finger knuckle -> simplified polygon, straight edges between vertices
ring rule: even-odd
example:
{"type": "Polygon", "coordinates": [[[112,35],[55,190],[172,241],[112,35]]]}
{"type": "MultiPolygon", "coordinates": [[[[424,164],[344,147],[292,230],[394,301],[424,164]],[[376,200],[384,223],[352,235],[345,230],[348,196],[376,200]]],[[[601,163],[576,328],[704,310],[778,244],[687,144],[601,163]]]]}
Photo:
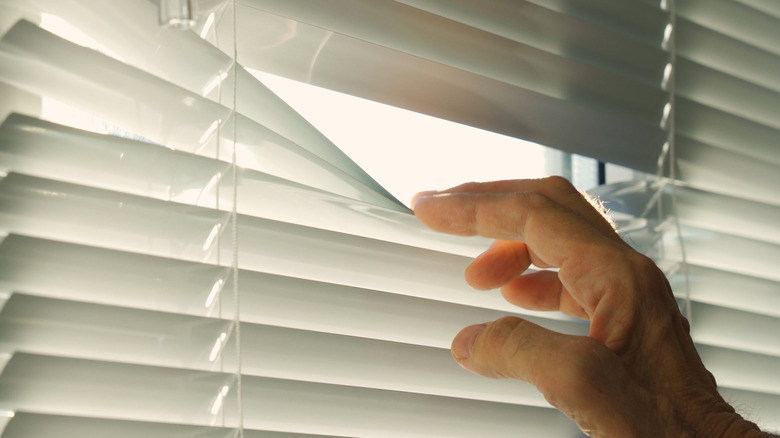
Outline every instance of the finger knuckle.
{"type": "Polygon", "coordinates": [[[604,377],[605,371],[611,368],[605,364],[605,359],[603,353],[603,345],[591,338],[585,337],[579,337],[571,340],[569,345],[571,365],[562,371],[564,375],[562,379],[573,390],[586,390],[592,385],[601,381],[604,377]]]}
{"type": "Polygon", "coordinates": [[[482,346],[495,377],[510,378],[518,378],[516,367],[516,360],[533,347],[531,339],[527,336],[525,328],[528,322],[518,317],[506,316],[491,323],[485,333],[485,338],[482,346]]]}
{"type": "Polygon", "coordinates": [[[572,408],[582,403],[587,396],[604,390],[605,382],[609,379],[610,371],[614,369],[603,353],[603,345],[599,346],[597,341],[586,337],[577,337],[571,339],[557,352],[561,354],[559,366],[549,367],[542,372],[544,378],[537,379],[534,383],[545,395],[549,402],[560,409],[567,407],[572,408]]]}
{"type": "Polygon", "coordinates": [[[481,188],[481,183],[473,181],[469,181],[471,182],[466,182],[454,187],[452,190],[457,191],[464,192],[468,192],[477,191],[481,188]]]}
{"type": "Polygon", "coordinates": [[[543,178],[544,183],[550,190],[564,193],[577,192],[577,190],[569,180],[561,176],[554,175],[543,178]]]}
{"type": "Polygon", "coordinates": [[[527,335],[527,326],[531,323],[523,319],[512,317],[504,318],[508,328],[509,335],[504,339],[502,347],[502,356],[513,362],[516,357],[523,352],[529,350],[532,346],[532,338],[527,335]]]}
{"type": "Polygon", "coordinates": [[[635,268],[642,272],[650,274],[660,271],[656,263],[650,258],[645,255],[640,253],[636,251],[631,251],[626,258],[635,268]]]}
{"type": "Polygon", "coordinates": [[[535,210],[549,207],[553,201],[544,193],[533,191],[519,193],[515,198],[518,209],[526,208],[527,209],[535,210]]]}
{"type": "Polygon", "coordinates": [[[663,273],[654,260],[638,252],[633,251],[626,257],[633,268],[632,277],[635,281],[634,288],[638,290],[644,290],[652,293],[653,297],[657,299],[674,299],[671,288],[665,274],[663,273]]]}
{"type": "Polygon", "coordinates": [[[690,322],[688,318],[684,317],[681,317],[681,324],[685,333],[690,334],[691,328],[690,322]]]}

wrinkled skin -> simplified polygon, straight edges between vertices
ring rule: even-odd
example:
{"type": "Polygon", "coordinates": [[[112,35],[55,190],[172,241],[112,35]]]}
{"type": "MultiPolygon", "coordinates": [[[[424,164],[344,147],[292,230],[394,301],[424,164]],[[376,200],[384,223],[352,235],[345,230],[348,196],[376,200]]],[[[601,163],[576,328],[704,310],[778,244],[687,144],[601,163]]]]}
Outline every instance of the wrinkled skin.
{"type": "Polygon", "coordinates": [[[467,282],[476,289],[501,288],[502,295],[511,303],[532,310],[555,310],[590,321],[589,336],[573,336],[553,332],[515,316],[464,328],[452,342],[452,355],[461,366],[485,377],[518,379],[534,384],[552,405],[574,420],[584,433],[597,438],[666,437],[770,437],[741,417],[719,396],[713,376],[705,369],[689,334],[689,324],[679,311],[667,279],[654,263],[624,243],[600,212],[563,178],[553,177],[543,179],[471,183],[438,192],[422,192],[412,201],[415,214],[423,224],[437,231],[459,235],[479,235],[496,240],[493,245],[470,264],[465,273],[467,282]],[[541,268],[559,268],[557,272],[549,270],[524,273],[531,264],[541,268]]]}

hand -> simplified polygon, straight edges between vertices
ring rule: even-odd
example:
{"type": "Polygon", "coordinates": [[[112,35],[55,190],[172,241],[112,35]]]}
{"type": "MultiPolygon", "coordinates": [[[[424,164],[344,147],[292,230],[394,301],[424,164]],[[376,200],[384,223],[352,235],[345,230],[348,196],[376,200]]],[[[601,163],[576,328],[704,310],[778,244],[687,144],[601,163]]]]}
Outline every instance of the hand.
{"type": "Polygon", "coordinates": [[[500,288],[504,297],[513,304],[532,310],[555,310],[591,321],[588,337],[556,333],[515,316],[464,328],[452,342],[452,355],[463,367],[486,377],[519,379],[534,384],[552,405],[574,420],[585,433],[594,437],[733,437],[764,436],[755,425],[742,419],[718,394],[715,380],[702,364],[689,333],[689,325],[679,311],[668,281],[654,263],[623,242],[605,218],[565,178],[552,178],[465,184],[445,191],[419,193],[413,201],[413,209],[421,222],[437,231],[461,235],[479,235],[497,240],[468,266],[465,275],[468,283],[478,289],[500,288]],[[559,268],[557,272],[549,270],[524,273],[531,264],[541,268],[559,268]]]}

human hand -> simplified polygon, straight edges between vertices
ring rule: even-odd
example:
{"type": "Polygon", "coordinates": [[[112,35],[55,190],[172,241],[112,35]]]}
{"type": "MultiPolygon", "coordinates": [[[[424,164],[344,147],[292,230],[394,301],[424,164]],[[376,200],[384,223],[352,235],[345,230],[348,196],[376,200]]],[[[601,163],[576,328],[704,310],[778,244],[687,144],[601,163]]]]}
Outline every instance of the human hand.
{"type": "Polygon", "coordinates": [[[480,235],[497,241],[469,265],[465,274],[468,283],[479,290],[501,287],[502,295],[511,303],[531,310],[555,310],[590,321],[589,336],[574,336],[553,332],[515,316],[464,328],[452,342],[452,355],[463,367],[486,377],[519,379],[534,384],[552,405],[574,420],[585,433],[594,437],[767,437],[755,425],[743,419],[719,396],[713,376],[706,370],[690,338],[688,321],[681,315],[668,282],[653,262],[624,243],[603,216],[564,178],[552,177],[544,179],[470,183],[439,192],[422,192],[413,199],[413,210],[421,222],[434,230],[459,235],[480,235]],[[541,268],[560,268],[556,271],[523,272],[532,264],[541,268]]]}

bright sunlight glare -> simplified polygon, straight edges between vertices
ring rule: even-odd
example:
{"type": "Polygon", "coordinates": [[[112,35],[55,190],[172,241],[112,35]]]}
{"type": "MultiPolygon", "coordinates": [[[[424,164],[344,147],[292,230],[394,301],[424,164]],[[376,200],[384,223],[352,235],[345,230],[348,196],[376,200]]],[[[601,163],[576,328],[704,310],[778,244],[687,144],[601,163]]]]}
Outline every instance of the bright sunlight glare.
{"type": "Polygon", "coordinates": [[[252,74],[284,100],[391,193],[407,205],[417,191],[447,188],[464,182],[524,178],[537,178],[549,174],[545,168],[545,148],[537,144],[502,135],[306,84],[258,71],[252,70],[252,74]]]}

